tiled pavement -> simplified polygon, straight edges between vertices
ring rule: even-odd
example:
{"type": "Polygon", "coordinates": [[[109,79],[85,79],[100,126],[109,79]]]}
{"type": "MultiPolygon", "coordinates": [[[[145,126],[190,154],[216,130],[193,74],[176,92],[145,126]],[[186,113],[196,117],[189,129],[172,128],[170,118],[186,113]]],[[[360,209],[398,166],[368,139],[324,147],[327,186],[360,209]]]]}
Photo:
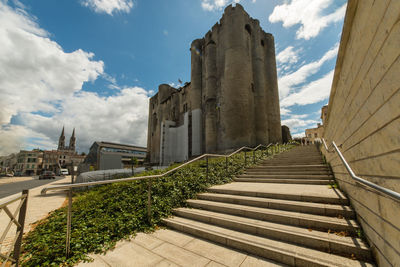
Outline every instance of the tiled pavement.
{"type": "Polygon", "coordinates": [[[117,266],[121,267],[130,266],[204,266],[210,267],[225,266],[283,266],[267,260],[218,245],[214,243],[188,235],[167,229],[161,229],[150,234],[140,233],[135,237],[128,241],[127,240],[118,242],[114,250],[110,250],[104,255],[90,255],[95,261],[88,263],[80,263],[77,267],[88,267],[117,266]]]}

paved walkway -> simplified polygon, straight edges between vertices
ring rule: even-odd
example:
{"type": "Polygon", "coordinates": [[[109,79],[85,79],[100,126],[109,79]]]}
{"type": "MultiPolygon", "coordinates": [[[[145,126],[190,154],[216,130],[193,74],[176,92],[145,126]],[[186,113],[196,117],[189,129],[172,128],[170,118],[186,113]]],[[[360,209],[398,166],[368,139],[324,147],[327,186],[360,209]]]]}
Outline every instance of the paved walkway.
{"type": "Polygon", "coordinates": [[[244,253],[201,239],[171,230],[165,229],[161,229],[149,234],[139,233],[136,237],[128,241],[122,241],[118,242],[114,250],[108,251],[106,255],[90,255],[95,261],[88,263],[80,263],[77,267],[103,267],[116,266],[120,267],[137,266],[202,266],[212,267],[225,266],[252,266],[256,267],[273,266],[283,266],[261,258],[244,253]]]}
{"type": "MultiPolygon", "coordinates": [[[[31,228],[33,223],[37,221],[46,217],[48,213],[62,206],[66,198],[65,193],[49,193],[45,196],[40,196],[40,191],[45,187],[52,185],[70,183],[71,180],[70,175],[62,178],[29,190],[29,194],[27,212],[24,230],[24,233],[28,232],[31,228]]],[[[15,235],[16,229],[14,225],[10,230],[1,249],[1,252],[5,252],[8,248],[7,244],[9,244],[13,239],[15,235]]],[[[0,214],[0,234],[2,234],[4,230],[7,226],[10,220],[6,213],[3,210],[0,214]]],[[[21,192],[13,195],[0,199],[0,202],[4,202],[11,199],[20,196],[21,192]]],[[[13,214],[19,203],[19,201],[9,205],[8,207],[13,214]]]]}

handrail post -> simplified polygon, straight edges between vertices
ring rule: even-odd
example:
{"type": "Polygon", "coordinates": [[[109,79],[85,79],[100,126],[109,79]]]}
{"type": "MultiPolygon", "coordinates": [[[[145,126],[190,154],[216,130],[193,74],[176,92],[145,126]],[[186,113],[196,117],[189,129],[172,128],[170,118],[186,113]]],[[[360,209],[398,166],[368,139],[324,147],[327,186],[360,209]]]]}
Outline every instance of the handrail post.
{"type": "Polygon", "coordinates": [[[26,217],[27,203],[29,194],[29,190],[24,189],[22,192],[23,195],[26,194],[26,196],[23,200],[24,202],[21,207],[19,213],[18,222],[21,226],[17,228],[17,234],[19,230],[19,234],[16,241],[14,245],[14,254],[13,256],[16,261],[15,266],[19,267],[19,261],[20,251],[22,240],[24,228],[25,218],[26,217]]]}
{"type": "Polygon", "coordinates": [[[247,162],[247,151],[245,151],[245,158],[244,165],[246,168],[247,162]]]}
{"type": "Polygon", "coordinates": [[[70,188],[68,192],[68,201],[67,220],[67,224],[66,243],[66,258],[69,258],[70,254],[70,248],[71,232],[71,228],[72,202],[72,188],[70,188]]]}
{"type": "Polygon", "coordinates": [[[226,157],[225,165],[226,171],[227,173],[228,171],[228,157],[226,157]]]}
{"type": "Polygon", "coordinates": [[[206,178],[208,182],[209,180],[209,160],[207,155],[206,157],[206,178]]]}
{"type": "Polygon", "coordinates": [[[152,183],[152,179],[150,178],[148,182],[148,191],[147,208],[147,216],[148,222],[151,226],[151,220],[152,216],[151,211],[151,193],[152,183]]]}
{"type": "Polygon", "coordinates": [[[255,164],[255,148],[253,151],[253,164],[255,164]]]}

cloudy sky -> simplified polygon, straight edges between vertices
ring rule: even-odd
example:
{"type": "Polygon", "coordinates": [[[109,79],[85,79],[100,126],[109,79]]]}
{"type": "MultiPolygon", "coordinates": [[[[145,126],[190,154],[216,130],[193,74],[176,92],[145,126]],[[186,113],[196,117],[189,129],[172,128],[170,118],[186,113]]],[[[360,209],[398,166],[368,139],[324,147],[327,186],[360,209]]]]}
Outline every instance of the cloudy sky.
{"type": "MultiPolygon", "coordinates": [[[[225,6],[233,1],[227,0],[68,0],[61,1],[47,0],[0,0],[0,156],[24,149],[56,149],[58,138],[64,124],[67,140],[75,126],[78,152],[87,152],[93,141],[110,141],[145,146],[147,133],[148,98],[155,94],[160,83],[179,85],[178,79],[190,82],[190,44],[192,40],[202,37],[221,17],[225,6]]],[[[258,19],[263,29],[275,35],[282,123],[289,126],[293,135],[301,135],[306,128],[314,127],[320,120],[320,108],[328,102],[329,95],[346,6],[346,0],[235,0],[241,3],[252,17],[258,19]]]]}

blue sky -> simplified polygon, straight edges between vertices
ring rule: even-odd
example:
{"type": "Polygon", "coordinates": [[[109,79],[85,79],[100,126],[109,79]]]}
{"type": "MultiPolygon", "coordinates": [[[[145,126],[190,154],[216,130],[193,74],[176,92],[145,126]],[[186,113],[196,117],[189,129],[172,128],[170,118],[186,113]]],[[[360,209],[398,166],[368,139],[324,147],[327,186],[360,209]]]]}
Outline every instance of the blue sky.
{"type": "MultiPolygon", "coordinates": [[[[94,141],[112,141],[146,146],[148,99],[156,92],[159,84],[164,83],[178,86],[178,79],[190,82],[190,44],[194,39],[201,38],[221,18],[224,7],[233,2],[226,0],[59,0],[30,0],[10,1],[0,0],[0,75],[0,155],[34,148],[55,149],[62,126],[66,128],[67,140],[75,126],[78,151],[85,153],[94,141]]],[[[314,127],[319,120],[321,107],[327,103],[329,95],[347,0],[237,0],[251,16],[259,20],[263,29],[273,34],[275,39],[281,107],[282,123],[289,126],[293,135],[303,134],[306,128],[314,127]]]]}

